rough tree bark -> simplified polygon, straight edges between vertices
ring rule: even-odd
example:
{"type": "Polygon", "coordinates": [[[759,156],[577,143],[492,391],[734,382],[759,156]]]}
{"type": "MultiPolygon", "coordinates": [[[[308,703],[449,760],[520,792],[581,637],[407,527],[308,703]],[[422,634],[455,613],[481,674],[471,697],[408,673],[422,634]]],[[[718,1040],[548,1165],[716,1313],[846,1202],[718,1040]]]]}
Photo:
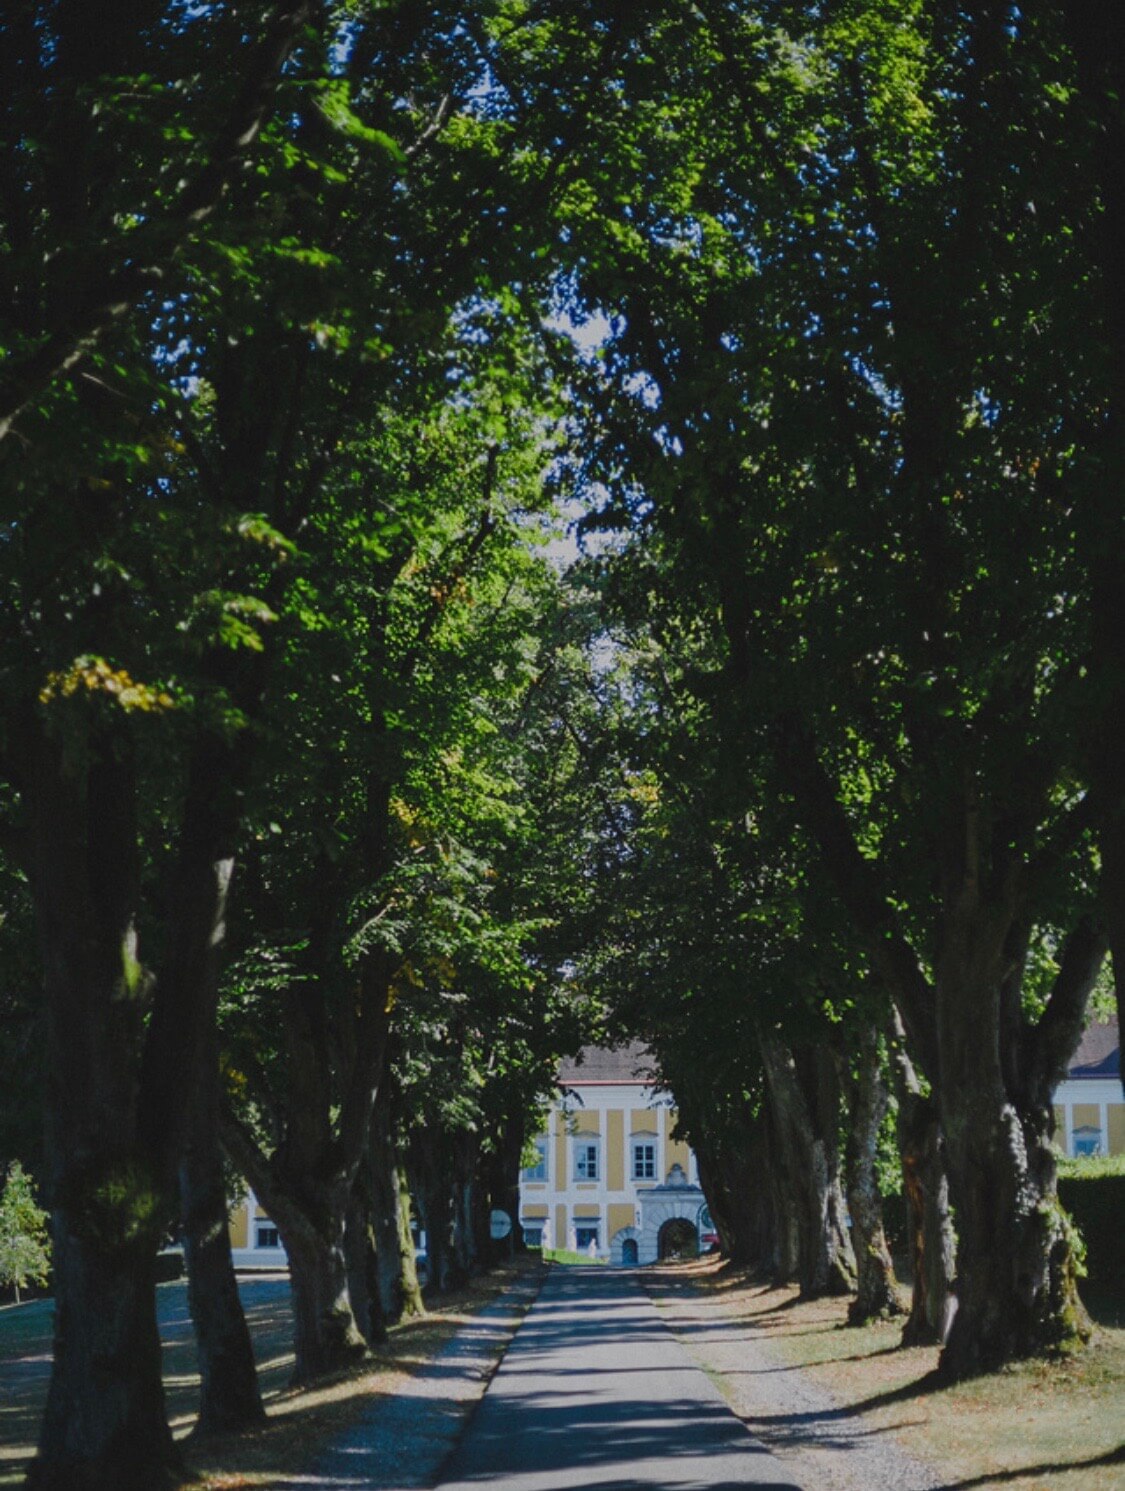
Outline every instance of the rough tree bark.
{"type": "Polygon", "coordinates": [[[394,1131],[394,1079],[389,1074],[380,1089],[372,1119],[372,1129],[364,1165],[370,1198],[376,1260],[376,1279],[384,1321],[391,1325],[405,1316],[425,1314],[417,1270],[414,1240],[410,1225],[410,1198],[403,1164],[399,1154],[394,1131]]]}
{"type": "Polygon", "coordinates": [[[197,1433],[228,1433],[265,1421],[252,1346],[238,1290],[231,1251],[226,1186],[219,1136],[219,1078],[217,1043],[211,1039],[193,1103],[188,1138],[180,1168],[181,1211],[188,1282],[188,1299],[194,1327],[201,1375],[201,1394],[197,1433]]]}
{"type": "Polygon", "coordinates": [[[746,1267],[756,1265],[776,1271],[778,1259],[777,1226],[770,1182],[768,1148],[763,1117],[754,1113],[750,1104],[745,1104],[737,1122],[721,1134],[692,1132],[701,1185],[720,1240],[721,1252],[734,1264],[746,1267]]]}
{"type": "Polygon", "coordinates": [[[853,1070],[849,1070],[846,1057],[842,1059],[848,1108],[848,1123],[845,1144],[845,1163],[848,1211],[852,1222],[852,1239],[857,1271],[857,1295],[848,1308],[848,1323],[858,1325],[873,1319],[894,1317],[905,1312],[897,1288],[893,1264],[884,1229],[882,1202],[875,1169],[879,1135],[890,1104],[883,1071],[877,1030],[868,1024],[858,1031],[853,1070]]]}
{"type": "Polygon", "coordinates": [[[519,1199],[521,1162],[525,1137],[525,1121],[518,1115],[500,1122],[498,1132],[493,1135],[494,1143],[483,1159],[483,1176],[482,1191],[486,1225],[493,1209],[505,1212],[511,1220],[511,1229],[505,1238],[496,1240],[486,1231],[486,1255],[492,1264],[511,1258],[524,1250],[519,1222],[519,1199]]]}
{"type": "Polygon", "coordinates": [[[427,1239],[430,1287],[437,1293],[444,1293],[463,1282],[453,1244],[454,1218],[454,1193],[453,1168],[448,1139],[435,1125],[415,1129],[410,1136],[407,1155],[407,1170],[424,1222],[427,1239]]]}
{"type": "Polygon", "coordinates": [[[924,1094],[907,1051],[901,1021],[895,1016],[892,1061],[898,1107],[896,1127],[907,1208],[912,1270],[912,1299],[902,1338],[903,1346],[945,1343],[956,1307],[954,1291],[955,1247],[939,1118],[935,1103],[924,1094]]]}
{"type": "Polygon", "coordinates": [[[418,1272],[414,1236],[411,1224],[413,1211],[406,1169],[400,1157],[396,1155],[392,1176],[395,1197],[398,1249],[398,1285],[401,1298],[401,1311],[404,1316],[420,1316],[426,1313],[418,1272]]]}
{"type": "Polygon", "coordinates": [[[387,1340],[387,1320],[383,1307],[380,1286],[374,1202],[365,1168],[362,1164],[354,1184],[345,1224],[345,1253],[349,1300],[358,1328],[370,1347],[387,1340]]]}
{"type": "Polygon", "coordinates": [[[182,1467],[165,1418],[160,1344],[155,1321],[155,1254],[177,1211],[177,1172],[213,996],[208,970],[221,930],[239,812],[229,744],[202,738],[193,747],[184,799],[164,965],[155,980],[142,966],[136,931],[140,904],[136,785],[130,720],[97,721],[72,711],[64,729],[34,717],[26,723],[18,776],[29,819],[28,869],[42,947],[48,1059],[47,1120],[47,1190],[52,1208],[56,1310],[53,1366],[39,1448],[28,1482],[41,1491],[79,1491],[112,1485],[138,1491],[176,1481],[182,1467]]]}
{"type": "Polygon", "coordinates": [[[467,1280],[475,1270],[479,1258],[488,1247],[488,1217],[483,1213],[483,1201],[478,1182],[477,1168],[480,1154],[480,1143],[476,1132],[465,1130],[452,1135],[452,1218],[451,1247],[456,1275],[459,1282],[467,1280]]]}
{"type": "Polygon", "coordinates": [[[803,1298],[852,1293],[855,1279],[855,1261],[848,1233],[840,1175],[838,1139],[839,1087],[833,1059],[826,1047],[818,1046],[794,1052],[773,1037],[761,1041],[768,1096],[775,1120],[774,1128],[793,1186],[798,1225],[799,1281],[803,1298]]]}
{"type": "MultiPolygon", "coordinates": [[[[372,1116],[383,1075],[390,1031],[391,985],[398,958],[379,947],[367,952],[355,973],[351,998],[332,1002],[327,995],[335,975],[331,949],[339,888],[333,866],[326,863],[317,878],[319,897],[311,909],[310,957],[317,976],[287,990],[282,1004],[287,1064],[284,1111],[277,1115],[283,1138],[268,1156],[249,1126],[227,1105],[222,1124],[223,1144],[276,1223],[289,1258],[294,1314],[295,1384],[348,1369],[366,1354],[366,1341],[356,1322],[349,1295],[346,1231],[354,1185],[368,1145],[372,1116]]],[[[390,784],[377,766],[367,776],[362,869],[374,883],[390,866],[390,784]]]]}
{"type": "Polygon", "coordinates": [[[967,1376],[1028,1355],[1070,1348],[1089,1340],[1091,1325],[1077,1293],[1072,1227],[1058,1200],[1051,1097],[1080,1038],[1087,999],[1105,954],[1104,934],[1090,921],[1081,921],[1068,940],[1052,997],[1038,1027],[1028,1028],[1020,1009],[1020,977],[999,977],[980,966],[981,939],[953,938],[937,961],[942,1080],[938,1093],[957,1234],[957,1308],[942,1355],[943,1369],[952,1376],[967,1376]],[[988,1007],[990,993],[1001,1033],[997,1046],[981,1039],[981,1012],[988,1007]]]}
{"type": "Polygon", "coordinates": [[[788,1163],[787,1148],[778,1134],[775,1110],[767,1095],[764,1105],[764,1139],[768,1159],[767,1170],[774,1229],[774,1250],[767,1264],[773,1282],[780,1285],[798,1281],[800,1272],[800,1231],[796,1198],[798,1182],[788,1163]]]}
{"type": "MultiPolygon", "coordinates": [[[[347,1279],[346,1226],[353,1184],[361,1162],[379,1064],[374,1052],[382,1049],[377,1035],[369,1042],[366,1080],[371,1096],[347,1107],[333,1124],[328,1054],[314,1037],[307,1006],[300,992],[287,997],[291,1090],[285,1141],[267,1158],[244,1123],[227,1111],[222,1128],[226,1150],[267,1209],[285,1244],[294,1299],[294,1382],[306,1382],[350,1367],[363,1357],[368,1346],[353,1314],[347,1279]]],[[[386,1017],[368,1009],[368,1018],[386,1028],[386,1017]]]]}
{"type": "Polygon", "coordinates": [[[961,831],[944,845],[933,977],[929,978],[895,918],[874,862],[859,853],[850,823],[805,731],[792,716],[777,736],[778,757],[807,824],[817,839],[841,899],[852,914],[877,970],[902,1014],[909,1040],[932,1084],[944,1141],[950,1196],[957,1222],[957,1308],[942,1355],[941,1370],[950,1377],[966,1376],[1026,1356],[1068,1348],[1088,1339],[1089,1325],[1077,1294],[1071,1228],[1057,1200],[1051,1094],[1080,1038],[1088,998],[1104,957],[1106,937],[1094,920],[1081,918],[1067,939],[1044,1014],[1032,1025],[1021,1010],[1021,991],[1034,896],[1083,819],[1063,821],[1040,858],[1033,857],[1022,835],[1032,834],[1040,816],[1037,805],[1025,804],[1019,822],[982,802],[977,774],[966,769],[955,815],[961,831]]]}

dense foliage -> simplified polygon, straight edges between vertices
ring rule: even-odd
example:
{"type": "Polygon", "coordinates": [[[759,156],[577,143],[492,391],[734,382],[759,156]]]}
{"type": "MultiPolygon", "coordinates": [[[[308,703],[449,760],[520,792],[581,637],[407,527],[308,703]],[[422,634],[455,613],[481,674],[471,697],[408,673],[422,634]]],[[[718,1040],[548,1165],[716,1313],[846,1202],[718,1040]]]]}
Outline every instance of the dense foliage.
{"type": "Polygon", "coordinates": [[[204,1426],[230,1428],[261,1415],[221,1219],[231,1161],[267,1203],[293,1263],[298,1377],[342,1366],[418,1299],[410,1222],[429,1230],[435,1288],[489,1259],[488,1209],[513,1208],[521,1154],[562,1053],[591,1038],[644,1034],[675,1095],[726,1247],[820,1291],[858,1287],[856,1318],[899,1309],[878,1206],[893,1129],[918,1252],[910,1332],[942,1337],[951,1374],[1082,1342],[1073,1233],[1058,1205],[1050,1102],[1111,949],[1125,959],[1125,631],[1120,588],[1122,429],[1121,9],[904,0],[438,4],[110,5],[51,0],[0,16],[0,956],[0,1150],[35,1164],[54,1214],[60,1335],[35,1484],[152,1488],[179,1474],[160,1389],[152,1259],[169,1229],[184,1229],[204,1373],[204,1426]]]}

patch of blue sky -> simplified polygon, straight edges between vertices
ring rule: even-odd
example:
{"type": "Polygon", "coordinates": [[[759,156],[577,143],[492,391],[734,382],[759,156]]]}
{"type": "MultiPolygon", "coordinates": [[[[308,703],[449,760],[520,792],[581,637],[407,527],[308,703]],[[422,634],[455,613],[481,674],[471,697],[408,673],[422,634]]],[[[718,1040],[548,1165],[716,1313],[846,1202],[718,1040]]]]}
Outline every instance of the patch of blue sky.
{"type": "Polygon", "coordinates": [[[854,355],[849,360],[849,366],[863,384],[873,392],[884,408],[891,412],[900,412],[903,407],[903,396],[901,390],[887,381],[881,373],[862,358],[854,355]]]}

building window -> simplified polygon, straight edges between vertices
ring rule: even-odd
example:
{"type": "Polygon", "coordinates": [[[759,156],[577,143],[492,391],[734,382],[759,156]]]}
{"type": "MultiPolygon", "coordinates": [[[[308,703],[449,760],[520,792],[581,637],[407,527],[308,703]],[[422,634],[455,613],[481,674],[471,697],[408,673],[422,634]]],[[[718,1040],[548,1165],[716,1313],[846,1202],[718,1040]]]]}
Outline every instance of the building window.
{"type": "Polygon", "coordinates": [[[632,1179],[637,1180],[650,1180],[656,1178],[656,1144],[651,1142],[636,1142],[633,1146],[633,1164],[632,1179]]]}
{"type": "Polygon", "coordinates": [[[582,1139],[575,1142],[574,1152],[575,1160],[574,1173],[577,1181],[597,1181],[599,1177],[599,1142],[582,1139]]]}
{"type": "Polygon", "coordinates": [[[599,1227],[595,1225],[576,1225],[575,1230],[576,1247],[578,1251],[584,1251],[592,1246],[596,1249],[599,1244],[599,1227]]]}
{"type": "Polygon", "coordinates": [[[1079,1126],[1072,1131],[1073,1151],[1075,1157],[1100,1155],[1102,1151],[1102,1137],[1100,1128],[1093,1126],[1079,1126]]]}
{"type": "Polygon", "coordinates": [[[542,1224],[534,1224],[524,1223],[523,1228],[523,1238],[525,1246],[530,1249],[537,1249],[542,1247],[543,1231],[542,1224]]]}
{"type": "Polygon", "coordinates": [[[536,1154],[536,1163],[524,1167],[522,1171],[522,1180],[527,1181],[546,1181],[548,1177],[548,1141],[545,1135],[535,1139],[532,1146],[536,1154]]]}
{"type": "Polygon", "coordinates": [[[260,1249],[265,1248],[276,1248],[280,1245],[279,1234],[277,1227],[269,1224],[259,1224],[256,1228],[256,1247],[260,1249]]]}

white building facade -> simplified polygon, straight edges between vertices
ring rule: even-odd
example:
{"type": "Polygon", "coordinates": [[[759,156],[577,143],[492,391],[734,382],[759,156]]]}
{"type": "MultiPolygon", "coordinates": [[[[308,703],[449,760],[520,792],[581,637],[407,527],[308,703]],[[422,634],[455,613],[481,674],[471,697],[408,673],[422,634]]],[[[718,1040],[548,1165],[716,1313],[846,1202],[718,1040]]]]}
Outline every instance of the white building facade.
{"type": "Polygon", "coordinates": [[[694,1253],[714,1240],[694,1157],[686,1143],[672,1137],[677,1117],[668,1095],[659,1089],[652,1072],[652,1057],[645,1047],[635,1043],[612,1050],[587,1048],[559,1069],[559,1098],[550,1115],[547,1129],[535,1139],[537,1163],[522,1171],[519,1220],[528,1246],[587,1252],[617,1265],[646,1264],[658,1259],[694,1253]]]}
{"type": "Polygon", "coordinates": [[[1054,1092],[1055,1143],[1067,1156],[1125,1154],[1125,1101],[1121,1084],[1119,1031],[1116,1018],[1106,1022],[1089,1025],[1069,1067],[1067,1077],[1054,1092]]]}

